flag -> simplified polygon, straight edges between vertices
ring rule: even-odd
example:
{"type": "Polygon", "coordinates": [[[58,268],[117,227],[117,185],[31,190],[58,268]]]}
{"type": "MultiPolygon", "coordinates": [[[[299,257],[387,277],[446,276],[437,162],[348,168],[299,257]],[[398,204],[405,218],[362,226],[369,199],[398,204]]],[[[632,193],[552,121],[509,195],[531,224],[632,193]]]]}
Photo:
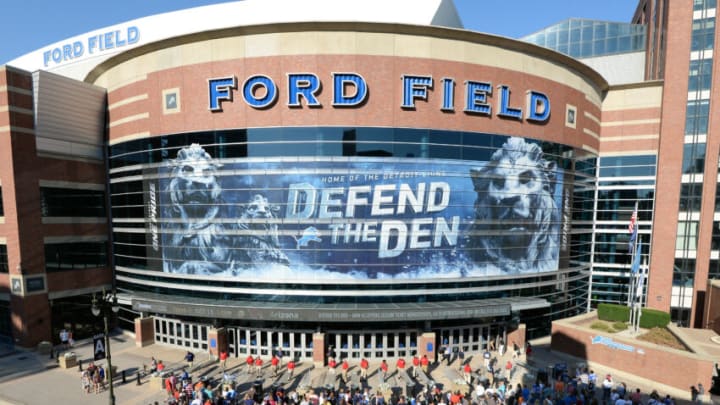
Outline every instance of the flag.
{"type": "Polygon", "coordinates": [[[645,273],[643,270],[640,274],[637,284],[637,288],[635,297],[638,298],[642,297],[643,293],[643,289],[645,278],[645,273]]]}
{"type": "Polygon", "coordinates": [[[638,244],[633,260],[631,268],[631,273],[635,275],[638,271],[640,266],[642,245],[638,244]]]}
{"type": "Polygon", "coordinates": [[[632,214],[628,228],[629,233],[631,234],[629,242],[629,251],[632,252],[636,239],[637,241],[638,231],[637,221],[638,211],[638,204],[636,201],[634,210],[632,214]]]}

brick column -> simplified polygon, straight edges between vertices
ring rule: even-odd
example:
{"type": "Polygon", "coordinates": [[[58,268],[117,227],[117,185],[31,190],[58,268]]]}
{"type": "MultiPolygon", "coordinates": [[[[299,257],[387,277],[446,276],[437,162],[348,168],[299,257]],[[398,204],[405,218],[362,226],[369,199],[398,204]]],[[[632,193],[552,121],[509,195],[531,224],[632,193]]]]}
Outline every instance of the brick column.
{"type": "Polygon", "coordinates": [[[134,323],[135,325],[135,342],[137,347],[143,347],[154,344],[154,317],[140,317],[135,319],[134,323]]]}
{"type": "Polygon", "coordinates": [[[418,337],[418,357],[422,358],[425,354],[431,362],[437,361],[437,348],[435,343],[436,339],[436,336],[434,332],[426,332],[418,337]]]}
{"type": "Polygon", "coordinates": [[[323,367],[325,364],[325,334],[321,332],[313,333],[313,363],[315,367],[323,367]]]}
{"type": "Polygon", "coordinates": [[[526,340],[526,324],[519,324],[517,329],[512,331],[508,331],[507,334],[506,348],[508,351],[512,350],[512,345],[513,341],[523,350],[526,340]]]}
{"type": "Polygon", "coordinates": [[[228,351],[227,330],[224,328],[210,328],[208,331],[208,349],[210,354],[215,357],[219,357],[219,353],[224,350],[224,351],[228,351]]]}

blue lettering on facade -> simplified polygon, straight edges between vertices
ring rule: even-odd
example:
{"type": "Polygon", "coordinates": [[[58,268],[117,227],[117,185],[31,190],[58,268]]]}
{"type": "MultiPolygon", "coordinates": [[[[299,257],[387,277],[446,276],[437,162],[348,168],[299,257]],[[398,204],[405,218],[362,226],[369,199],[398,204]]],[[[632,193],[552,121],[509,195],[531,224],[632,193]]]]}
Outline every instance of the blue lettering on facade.
{"type": "Polygon", "coordinates": [[[510,100],[510,90],[508,86],[504,85],[498,85],[499,92],[498,109],[498,115],[504,117],[508,118],[512,118],[522,120],[522,109],[518,108],[512,108],[509,106],[510,100]]]}
{"type": "MultiPolygon", "coordinates": [[[[526,104],[527,115],[523,113],[524,108],[512,106],[510,85],[497,85],[497,116],[522,121],[524,117],[530,123],[543,123],[549,120],[551,110],[549,98],[543,93],[533,90],[527,91],[526,104]]],[[[332,107],[357,107],[366,101],[369,96],[368,83],[361,75],[352,72],[332,73],[332,107]]],[[[287,73],[287,107],[303,107],[303,102],[309,107],[322,107],[319,97],[322,88],[322,80],[315,73],[287,73]]],[[[244,101],[252,108],[259,109],[271,107],[275,102],[280,90],[273,79],[264,75],[256,74],[246,79],[241,90],[244,101]]],[[[493,114],[491,99],[493,95],[493,86],[491,82],[485,82],[466,80],[464,113],[488,116],[493,114]]],[[[433,87],[433,76],[402,75],[402,98],[401,109],[416,109],[416,100],[428,100],[433,87]]],[[[222,111],[222,101],[233,101],[233,92],[238,89],[236,76],[208,79],[209,111],[222,111]]],[[[441,112],[455,112],[455,79],[446,77],[441,79],[441,112]]],[[[58,50],[58,58],[62,58],[61,50],[58,50]]],[[[57,57],[51,53],[50,58],[57,57]]]]}
{"type": "Polygon", "coordinates": [[[486,115],[491,115],[491,107],[487,101],[487,96],[492,94],[492,84],[484,82],[466,81],[466,99],[465,112],[486,115]]]}
{"type": "Polygon", "coordinates": [[[311,73],[288,73],[288,100],[287,105],[293,107],[301,107],[301,98],[305,98],[306,102],[309,107],[320,107],[321,105],[316,96],[320,89],[320,81],[316,75],[311,73]]]}
{"type": "Polygon", "coordinates": [[[633,346],[613,341],[613,339],[609,337],[599,336],[595,336],[592,340],[592,344],[600,344],[608,347],[608,348],[626,351],[631,352],[635,352],[635,348],[633,346]]]}
{"type": "Polygon", "coordinates": [[[232,90],[237,88],[237,80],[235,76],[228,77],[211,79],[208,80],[209,94],[209,109],[212,111],[222,111],[221,101],[232,101],[233,97],[232,90]]]}
{"type": "Polygon", "coordinates": [[[364,78],[356,73],[333,73],[333,83],[334,87],[333,96],[333,106],[340,107],[349,107],[356,106],[362,103],[366,100],[368,92],[368,87],[364,78]],[[354,89],[354,93],[350,93],[351,89],[354,89]]]}
{"type": "Polygon", "coordinates": [[[137,43],[140,39],[140,31],[138,27],[134,26],[130,26],[123,30],[115,30],[87,37],[86,41],[76,41],[64,44],[52,49],[43,52],[43,64],[46,68],[52,64],[59,64],[78,59],[84,56],[94,54],[101,51],[114,49],[137,43]]]}
{"type": "Polygon", "coordinates": [[[258,109],[266,108],[273,104],[277,95],[277,87],[271,78],[263,75],[256,75],[247,79],[243,85],[243,96],[246,103],[252,107],[258,109]]]}
{"type": "Polygon", "coordinates": [[[455,84],[454,79],[450,78],[442,78],[443,96],[443,100],[441,110],[446,111],[454,111],[454,94],[455,84]]]}
{"type": "Polygon", "coordinates": [[[527,121],[544,122],[549,119],[551,110],[549,98],[545,94],[535,91],[530,90],[528,93],[528,112],[527,121]]]}
{"type": "Polygon", "coordinates": [[[407,109],[415,109],[415,99],[427,100],[428,96],[428,90],[433,88],[433,80],[431,76],[422,76],[402,75],[403,86],[402,103],[401,107],[407,109]]]}

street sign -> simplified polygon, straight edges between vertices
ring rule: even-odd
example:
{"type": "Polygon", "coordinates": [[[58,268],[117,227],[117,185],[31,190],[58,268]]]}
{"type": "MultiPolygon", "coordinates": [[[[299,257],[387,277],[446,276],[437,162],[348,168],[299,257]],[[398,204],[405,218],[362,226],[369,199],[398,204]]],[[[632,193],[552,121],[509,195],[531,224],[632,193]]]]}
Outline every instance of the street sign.
{"type": "Polygon", "coordinates": [[[102,333],[93,336],[94,360],[101,360],[106,358],[105,335],[102,333]]]}

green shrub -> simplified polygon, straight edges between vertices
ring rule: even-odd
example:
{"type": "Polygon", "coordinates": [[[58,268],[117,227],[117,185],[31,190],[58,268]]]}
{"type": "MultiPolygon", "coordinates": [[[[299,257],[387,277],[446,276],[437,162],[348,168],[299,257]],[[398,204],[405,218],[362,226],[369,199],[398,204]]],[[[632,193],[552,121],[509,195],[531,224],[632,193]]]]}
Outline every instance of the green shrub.
{"type": "Polygon", "coordinates": [[[602,303],[598,305],[598,318],[601,320],[613,322],[629,322],[629,307],[622,305],[602,303]]]}
{"type": "Polygon", "coordinates": [[[604,322],[600,321],[594,321],[590,326],[591,329],[599,330],[603,331],[608,332],[610,331],[610,327],[604,322]]]}
{"type": "Polygon", "coordinates": [[[628,328],[628,326],[626,323],[622,322],[614,322],[612,325],[613,329],[617,330],[615,331],[620,331],[624,330],[628,328]]]}
{"type": "Polygon", "coordinates": [[[670,314],[666,312],[661,311],[647,308],[642,308],[642,315],[640,318],[640,327],[646,329],[650,329],[654,327],[658,327],[665,328],[670,321],[670,314]]]}

